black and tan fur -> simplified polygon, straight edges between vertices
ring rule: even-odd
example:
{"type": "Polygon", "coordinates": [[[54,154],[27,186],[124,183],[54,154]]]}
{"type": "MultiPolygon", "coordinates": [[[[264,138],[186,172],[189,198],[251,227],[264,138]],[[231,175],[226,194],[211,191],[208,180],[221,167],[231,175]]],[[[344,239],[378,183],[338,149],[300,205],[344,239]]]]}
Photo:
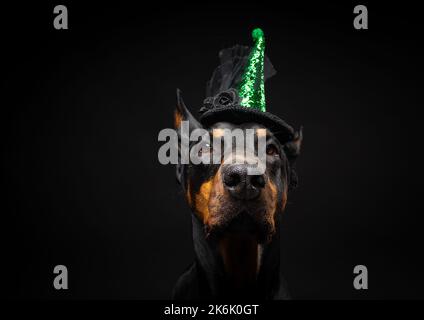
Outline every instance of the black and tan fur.
{"type": "MultiPolygon", "coordinates": [[[[195,261],[179,279],[174,289],[173,298],[178,300],[233,298],[285,299],[289,296],[280,272],[279,229],[280,218],[287,204],[288,192],[296,183],[296,176],[293,169],[295,160],[299,153],[302,137],[301,131],[296,134],[294,139],[282,145],[267,128],[257,123],[243,123],[239,124],[220,122],[208,128],[211,135],[220,131],[212,129],[254,129],[257,134],[266,134],[267,147],[266,170],[262,176],[247,176],[243,167],[248,165],[214,164],[207,165],[197,164],[177,165],[177,179],[181,185],[192,214],[195,261]],[[232,179],[233,175],[238,179],[235,183],[232,179]]],[[[189,120],[191,130],[202,127],[185,106],[178,91],[177,96],[177,108],[175,112],[175,125],[178,130],[182,120],[189,120]]]]}

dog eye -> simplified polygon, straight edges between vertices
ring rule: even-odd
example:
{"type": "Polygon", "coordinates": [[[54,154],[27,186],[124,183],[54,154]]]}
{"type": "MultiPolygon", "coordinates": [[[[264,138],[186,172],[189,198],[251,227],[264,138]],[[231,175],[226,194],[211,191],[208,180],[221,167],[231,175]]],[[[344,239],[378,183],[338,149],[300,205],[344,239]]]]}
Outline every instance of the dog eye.
{"type": "Polygon", "coordinates": [[[271,144],[267,146],[266,151],[267,155],[271,155],[270,156],[274,155],[278,155],[279,153],[279,152],[276,146],[271,144]]]}
{"type": "Polygon", "coordinates": [[[212,148],[210,144],[205,143],[205,145],[204,143],[200,149],[199,148],[198,155],[201,156],[202,154],[206,154],[210,153],[212,148]]]}

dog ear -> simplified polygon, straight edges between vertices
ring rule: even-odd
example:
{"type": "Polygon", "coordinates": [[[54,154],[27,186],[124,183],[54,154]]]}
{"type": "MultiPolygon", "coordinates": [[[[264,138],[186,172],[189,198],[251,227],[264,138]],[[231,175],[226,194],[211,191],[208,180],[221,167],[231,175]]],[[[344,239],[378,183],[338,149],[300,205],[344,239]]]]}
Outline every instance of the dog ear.
{"type": "Polygon", "coordinates": [[[285,152],[290,163],[291,164],[293,164],[298,156],[299,156],[302,142],[303,138],[303,127],[300,127],[300,129],[294,133],[294,139],[290,141],[285,144],[284,147],[285,152]]]}
{"type": "Polygon", "coordinates": [[[298,177],[295,168],[295,161],[299,155],[303,138],[303,129],[301,126],[300,129],[295,132],[293,140],[289,141],[284,145],[284,149],[289,162],[289,174],[288,172],[289,180],[289,190],[292,190],[296,188],[298,183],[298,177]]]}
{"type": "MultiPolygon", "coordinates": [[[[194,117],[190,112],[186,106],[182,98],[181,91],[179,88],[176,92],[177,99],[177,103],[176,108],[174,114],[174,126],[178,133],[178,146],[180,146],[182,138],[187,139],[186,141],[189,141],[189,135],[193,130],[202,128],[202,126],[194,117]],[[181,129],[182,125],[182,121],[188,121],[188,132],[181,129]],[[184,135],[184,137],[181,136],[184,135]]],[[[176,176],[177,180],[181,185],[182,179],[182,164],[179,162],[176,167],[176,176]]],[[[178,148],[179,153],[182,151],[178,148]]]]}
{"type": "Polygon", "coordinates": [[[201,124],[198,122],[190,112],[187,107],[186,107],[182,97],[181,90],[177,89],[176,93],[177,99],[177,103],[174,115],[174,126],[176,130],[179,130],[181,126],[181,122],[184,121],[188,121],[189,125],[189,132],[191,132],[195,129],[200,128],[202,128],[201,124]]]}

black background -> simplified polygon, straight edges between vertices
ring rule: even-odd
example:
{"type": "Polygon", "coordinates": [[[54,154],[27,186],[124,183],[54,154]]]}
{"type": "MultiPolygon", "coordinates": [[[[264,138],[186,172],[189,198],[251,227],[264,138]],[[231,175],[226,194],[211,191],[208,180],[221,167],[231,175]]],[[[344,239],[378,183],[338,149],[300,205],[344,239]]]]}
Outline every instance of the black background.
{"type": "Polygon", "coordinates": [[[422,87],[420,19],[417,8],[403,2],[396,6],[352,2],[341,5],[321,2],[315,5],[256,2],[209,3],[204,5],[184,3],[93,3],[65,3],[6,5],[1,7],[2,69],[1,86],[3,94],[1,125],[3,145],[2,168],[4,190],[2,196],[3,275],[10,286],[9,298],[89,298],[160,299],[169,298],[173,284],[193,258],[190,214],[175,180],[174,166],[161,166],[157,159],[159,130],[171,127],[176,87],[182,88],[186,103],[195,115],[203,100],[205,84],[218,62],[217,54],[220,49],[237,44],[251,44],[251,29],[260,25],[267,38],[267,53],[278,72],[266,85],[268,109],[297,127],[304,125],[303,152],[298,162],[299,186],[290,196],[282,227],[282,268],[294,299],[318,299],[423,298],[421,193],[419,91],[422,87]],[[353,290],[353,266],[365,264],[369,271],[369,291],[353,290]],[[353,7],[358,4],[368,5],[370,30],[353,29],[353,7]],[[67,265],[69,272],[69,291],[53,289],[53,267],[59,264],[67,265]],[[69,30],[55,30],[53,9],[56,4],[65,4],[69,12],[69,30]]]}

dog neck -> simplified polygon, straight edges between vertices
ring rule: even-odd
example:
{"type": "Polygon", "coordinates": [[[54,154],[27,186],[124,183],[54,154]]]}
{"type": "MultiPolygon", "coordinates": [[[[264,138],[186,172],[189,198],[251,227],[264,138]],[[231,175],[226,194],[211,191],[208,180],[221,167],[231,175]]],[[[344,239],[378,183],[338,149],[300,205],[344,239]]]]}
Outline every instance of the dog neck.
{"type": "Polygon", "coordinates": [[[193,233],[193,240],[197,269],[199,274],[201,291],[203,296],[219,298],[224,297],[251,298],[272,299],[277,298],[282,295],[281,291],[282,281],[280,274],[280,256],[279,233],[279,224],[276,225],[276,232],[270,242],[265,245],[257,244],[255,241],[248,238],[238,239],[236,235],[230,235],[224,238],[218,243],[214,243],[206,239],[203,223],[194,215],[192,215],[193,233]],[[225,245],[225,249],[221,248],[225,245]]]}

